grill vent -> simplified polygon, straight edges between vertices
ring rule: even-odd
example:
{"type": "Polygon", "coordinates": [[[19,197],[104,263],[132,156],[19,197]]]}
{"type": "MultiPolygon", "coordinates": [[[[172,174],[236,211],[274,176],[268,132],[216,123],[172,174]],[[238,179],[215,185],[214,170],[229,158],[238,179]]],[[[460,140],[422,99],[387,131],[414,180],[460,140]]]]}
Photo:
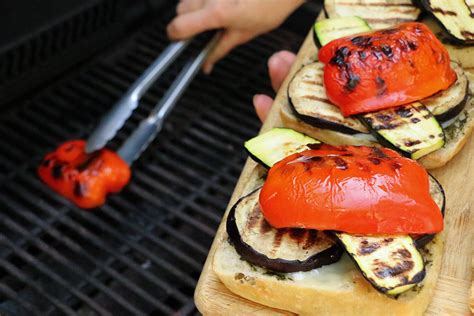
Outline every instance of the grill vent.
{"type": "Polygon", "coordinates": [[[58,52],[60,52],[82,39],[114,22],[117,14],[117,0],[103,0],[97,4],[72,16],[66,18],[52,27],[45,29],[38,34],[34,34],[31,40],[27,40],[13,48],[9,49],[0,55],[0,84],[17,76],[51,58],[58,52]]]}

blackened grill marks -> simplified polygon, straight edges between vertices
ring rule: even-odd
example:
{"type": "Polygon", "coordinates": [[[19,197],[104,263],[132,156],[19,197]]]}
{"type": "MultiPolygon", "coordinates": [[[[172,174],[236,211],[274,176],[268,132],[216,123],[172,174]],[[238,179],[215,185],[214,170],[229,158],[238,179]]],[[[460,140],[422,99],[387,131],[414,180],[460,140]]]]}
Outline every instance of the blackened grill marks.
{"type": "Polygon", "coordinates": [[[352,72],[353,71],[348,70],[347,74],[348,78],[347,82],[345,86],[345,89],[349,91],[353,91],[357,86],[360,82],[360,77],[352,72]]]}
{"type": "Polygon", "coordinates": [[[453,11],[448,10],[444,10],[441,8],[432,8],[432,12],[435,13],[439,13],[443,15],[456,16],[457,16],[457,13],[453,11]]]}
{"type": "Polygon", "coordinates": [[[412,118],[411,121],[411,122],[415,124],[421,121],[419,120],[421,119],[416,118],[412,118]]]}
{"type": "Polygon", "coordinates": [[[406,145],[404,146],[411,147],[415,145],[419,144],[422,142],[419,140],[414,140],[412,141],[406,141],[404,144],[406,145]]]}
{"type": "Polygon", "coordinates": [[[379,278],[384,279],[384,278],[396,276],[406,272],[410,270],[414,267],[414,262],[410,260],[406,260],[399,263],[394,266],[390,266],[384,263],[379,263],[379,267],[374,271],[374,274],[379,278]]]}
{"type": "Polygon", "coordinates": [[[360,77],[351,70],[351,66],[345,59],[352,54],[349,48],[344,46],[337,49],[330,61],[330,64],[337,65],[342,75],[346,80],[345,89],[349,92],[353,91],[357,86],[360,82],[360,77]]]}
{"type": "Polygon", "coordinates": [[[361,60],[365,60],[367,57],[367,55],[365,51],[358,51],[358,55],[361,60]]]}
{"type": "Polygon", "coordinates": [[[397,28],[391,28],[383,30],[382,29],[381,34],[383,34],[388,35],[397,33],[400,30],[397,28]]]}
{"type": "Polygon", "coordinates": [[[372,45],[371,40],[372,42],[372,38],[369,36],[357,36],[353,38],[352,37],[351,42],[355,45],[364,48],[370,47],[372,45]]]}
{"type": "Polygon", "coordinates": [[[381,96],[385,94],[387,89],[384,79],[378,76],[377,76],[375,80],[377,88],[377,96],[381,96]]]}
{"type": "Polygon", "coordinates": [[[379,165],[381,162],[382,161],[378,158],[370,157],[367,159],[375,165],[379,165]]]}
{"type": "Polygon", "coordinates": [[[408,259],[412,257],[412,255],[408,250],[404,249],[399,249],[394,253],[393,254],[394,256],[398,256],[404,259],[408,259]]]}
{"type": "Polygon", "coordinates": [[[312,95],[303,95],[305,96],[301,96],[301,98],[307,99],[315,101],[318,101],[326,103],[330,103],[330,101],[326,98],[316,97],[318,96],[312,95]]]}
{"type": "Polygon", "coordinates": [[[311,230],[307,230],[307,234],[305,242],[301,248],[305,250],[308,249],[318,241],[318,237],[319,233],[317,230],[315,230],[309,229],[311,230]]]}
{"type": "Polygon", "coordinates": [[[57,179],[61,178],[63,174],[62,169],[63,169],[63,165],[60,163],[56,163],[51,169],[51,174],[53,178],[57,179]]]}
{"type": "Polygon", "coordinates": [[[391,48],[389,47],[391,46],[385,45],[381,45],[382,52],[389,58],[392,58],[393,57],[393,53],[391,48]]]}
{"type": "Polygon", "coordinates": [[[339,157],[335,157],[333,158],[336,165],[336,168],[342,170],[346,170],[348,169],[348,165],[346,161],[343,159],[339,157]]]}
{"type": "Polygon", "coordinates": [[[317,150],[320,149],[323,144],[319,143],[314,143],[310,144],[307,144],[307,147],[313,150],[317,150]]]}
{"type": "Polygon", "coordinates": [[[373,147],[372,150],[371,155],[375,156],[373,157],[382,158],[388,158],[388,157],[381,149],[377,147],[373,147]]]}
{"type": "Polygon", "coordinates": [[[41,164],[44,168],[45,167],[49,168],[51,165],[53,161],[50,159],[44,159],[41,164]]]}
{"type": "Polygon", "coordinates": [[[417,49],[418,47],[417,43],[412,41],[407,41],[408,46],[412,51],[413,49],[413,51],[417,49]]]}
{"type": "Polygon", "coordinates": [[[298,228],[292,228],[290,229],[289,230],[289,234],[290,238],[296,241],[298,245],[303,242],[304,238],[305,240],[306,229],[298,228]]]}
{"type": "Polygon", "coordinates": [[[277,249],[280,247],[282,240],[282,239],[284,235],[287,231],[288,230],[284,228],[282,229],[278,229],[275,235],[272,246],[273,246],[273,248],[271,252],[273,254],[275,254],[277,249]]]}
{"type": "Polygon", "coordinates": [[[259,205],[256,205],[251,212],[250,216],[249,214],[249,219],[247,222],[247,229],[250,230],[255,227],[260,220],[260,214],[261,212],[258,206],[259,205]]]}
{"type": "Polygon", "coordinates": [[[75,181],[73,192],[75,196],[80,198],[85,196],[87,192],[87,185],[84,183],[79,181],[75,181]]]}
{"type": "Polygon", "coordinates": [[[78,165],[77,165],[76,169],[80,172],[84,171],[85,170],[100,156],[101,152],[102,151],[97,151],[93,153],[85,160],[85,161],[78,165]]]}
{"type": "Polygon", "coordinates": [[[262,220],[260,225],[260,229],[259,229],[261,234],[264,234],[272,230],[273,229],[269,223],[262,217],[262,220]]]}
{"type": "Polygon", "coordinates": [[[359,248],[357,251],[358,255],[362,256],[364,255],[368,255],[372,253],[376,250],[382,246],[377,242],[372,242],[372,243],[366,240],[364,240],[360,242],[359,248]]]}
{"type": "Polygon", "coordinates": [[[413,116],[413,114],[410,107],[398,107],[400,108],[395,109],[396,114],[400,116],[401,117],[405,118],[409,118],[409,117],[413,116]]]}
{"type": "Polygon", "coordinates": [[[393,162],[391,165],[392,169],[395,171],[399,170],[402,166],[401,164],[397,162],[393,162]]]}

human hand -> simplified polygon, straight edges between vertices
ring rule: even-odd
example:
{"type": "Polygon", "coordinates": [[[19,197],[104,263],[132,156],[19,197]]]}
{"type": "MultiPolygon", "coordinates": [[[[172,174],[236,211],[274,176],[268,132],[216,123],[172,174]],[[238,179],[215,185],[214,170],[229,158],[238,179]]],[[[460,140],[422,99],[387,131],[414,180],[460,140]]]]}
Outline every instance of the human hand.
{"type": "MultiPolygon", "coordinates": [[[[275,92],[280,88],[284,80],[288,74],[294,61],[296,57],[294,53],[287,51],[279,51],[271,56],[268,61],[269,74],[272,86],[275,92]]],[[[272,105],[274,100],[270,97],[266,95],[262,94],[256,94],[253,98],[253,102],[257,115],[262,122],[265,120],[272,105]]]]}
{"type": "Polygon", "coordinates": [[[203,66],[204,73],[210,73],[215,63],[226,55],[235,47],[248,41],[261,34],[276,28],[298,7],[305,1],[303,0],[288,0],[280,1],[276,4],[276,0],[181,0],[177,7],[177,16],[168,24],[167,29],[168,36],[173,40],[178,40],[188,38],[207,30],[216,29],[224,29],[216,46],[210,54],[203,66]]]}

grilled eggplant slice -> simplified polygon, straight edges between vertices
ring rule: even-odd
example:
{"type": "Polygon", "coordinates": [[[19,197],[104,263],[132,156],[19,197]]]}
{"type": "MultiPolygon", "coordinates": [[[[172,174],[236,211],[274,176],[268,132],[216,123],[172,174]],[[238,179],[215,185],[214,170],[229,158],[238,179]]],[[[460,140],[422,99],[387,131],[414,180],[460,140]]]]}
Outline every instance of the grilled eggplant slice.
{"type": "Polygon", "coordinates": [[[382,237],[376,236],[371,236],[351,235],[344,233],[335,233],[364,276],[376,289],[385,294],[394,295],[402,293],[406,291],[424,279],[425,275],[425,270],[423,257],[416,247],[413,239],[409,236],[403,236],[397,235],[391,236],[387,235],[382,237]]]}
{"type": "Polygon", "coordinates": [[[388,143],[391,147],[400,151],[413,159],[418,159],[442,147],[445,142],[445,136],[442,128],[431,112],[422,104],[415,102],[410,104],[398,107],[361,115],[361,117],[376,134],[382,142],[388,143]]]}
{"type": "Polygon", "coordinates": [[[330,234],[320,231],[305,229],[275,229],[268,224],[261,213],[258,201],[260,189],[257,190],[242,198],[235,204],[229,213],[226,224],[226,228],[231,242],[241,257],[252,264],[271,270],[279,272],[309,271],[338,261],[343,253],[343,249],[330,234]]]}
{"type": "Polygon", "coordinates": [[[354,16],[358,16],[366,20],[373,29],[381,29],[391,27],[404,22],[415,21],[420,13],[420,9],[415,6],[411,0],[401,0],[396,2],[388,0],[373,1],[367,0],[324,0],[324,9],[327,17],[330,18],[354,16]]]}
{"type": "Polygon", "coordinates": [[[300,69],[295,75],[288,86],[288,97],[290,105],[295,115],[305,122],[319,128],[328,129],[348,134],[369,133],[368,128],[358,120],[350,117],[344,117],[337,106],[333,105],[328,99],[323,84],[323,71],[324,63],[316,62],[307,65],[300,69]]]}
{"type": "MultiPolygon", "coordinates": [[[[431,175],[429,175],[430,181],[430,192],[433,199],[436,203],[440,209],[444,217],[446,200],[444,190],[443,188],[437,179],[431,175]]],[[[427,244],[434,238],[435,234],[427,234],[419,236],[413,236],[415,243],[418,248],[422,248],[427,244]]]]}
{"type": "Polygon", "coordinates": [[[370,31],[371,29],[367,22],[361,18],[354,16],[346,17],[326,19],[318,21],[314,24],[313,31],[313,38],[317,47],[321,47],[325,45],[331,41],[342,37],[364,32],[370,31]]]}
{"type": "Polygon", "coordinates": [[[268,168],[282,159],[294,153],[309,149],[306,144],[316,144],[320,141],[288,128],[274,128],[269,131],[253,138],[245,142],[244,146],[250,157],[257,162],[268,168]]]}
{"type": "Polygon", "coordinates": [[[450,1],[440,0],[421,0],[422,5],[430,12],[443,27],[452,40],[453,41],[459,44],[467,44],[471,45],[474,44],[474,16],[473,12],[468,5],[466,1],[462,0],[454,0],[450,1]]]}
{"type": "Polygon", "coordinates": [[[455,117],[464,109],[468,96],[468,79],[460,65],[456,62],[451,62],[451,66],[457,75],[457,81],[450,87],[447,90],[441,91],[432,96],[420,101],[435,117],[440,122],[445,122],[455,117]]]}

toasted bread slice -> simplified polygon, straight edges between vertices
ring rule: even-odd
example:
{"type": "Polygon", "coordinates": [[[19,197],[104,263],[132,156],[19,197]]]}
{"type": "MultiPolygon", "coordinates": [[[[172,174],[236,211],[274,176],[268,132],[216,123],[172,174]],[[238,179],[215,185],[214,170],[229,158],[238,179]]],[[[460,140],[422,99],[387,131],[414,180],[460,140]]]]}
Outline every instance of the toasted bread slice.
{"type": "Polygon", "coordinates": [[[213,268],[215,272],[228,289],[238,295],[258,303],[275,308],[286,310],[302,315],[422,315],[429,303],[433,294],[440,268],[443,248],[442,236],[438,235],[434,240],[427,245],[423,252],[426,260],[426,277],[421,284],[395,298],[390,297],[375,290],[363,277],[348,256],[344,255],[339,262],[310,271],[281,274],[275,274],[262,268],[251,265],[240,258],[235,249],[227,240],[222,240],[214,254],[213,263],[213,268]]]}

